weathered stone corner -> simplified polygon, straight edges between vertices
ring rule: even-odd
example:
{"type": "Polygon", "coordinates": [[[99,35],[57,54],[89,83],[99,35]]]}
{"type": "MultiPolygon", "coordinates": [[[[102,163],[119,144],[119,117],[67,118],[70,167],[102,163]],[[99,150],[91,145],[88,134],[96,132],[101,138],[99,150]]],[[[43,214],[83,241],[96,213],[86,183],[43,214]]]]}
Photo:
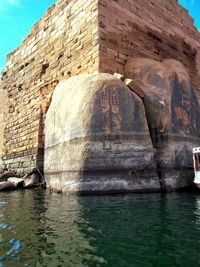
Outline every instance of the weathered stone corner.
{"type": "Polygon", "coordinates": [[[96,190],[140,190],[148,180],[150,190],[162,187],[168,190],[192,184],[193,172],[186,169],[191,166],[191,148],[199,144],[200,63],[200,35],[187,11],[179,5],[177,0],[158,0],[155,8],[152,1],[145,0],[139,1],[92,0],[88,1],[78,0],[58,0],[35,25],[19,47],[8,55],[6,67],[2,73],[0,89],[0,170],[17,173],[22,176],[38,168],[42,174],[44,170],[44,152],[46,127],[52,130],[53,120],[48,114],[57,106],[55,99],[59,98],[63,106],[63,114],[59,104],[55,132],[50,131],[50,137],[46,139],[47,151],[56,161],[51,143],[57,147],[55,154],[59,155],[61,149],[69,148],[64,162],[56,162],[50,167],[48,159],[45,169],[50,186],[60,189],[64,184],[64,190],[78,190],[78,188],[96,190]],[[103,176],[103,171],[107,173],[106,164],[108,167],[111,179],[97,183],[103,176]],[[66,172],[70,181],[74,179],[80,181],[67,188],[66,172]],[[64,136],[67,131],[66,143],[59,144],[59,133],[64,136]],[[75,151],[80,162],[71,163],[75,151]],[[115,77],[101,73],[120,73],[115,77]],[[55,171],[63,169],[58,179],[55,171]],[[144,165],[140,168],[141,158],[145,158],[144,165]],[[91,74],[91,76],[77,76],[83,74],[91,74]],[[63,92],[63,100],[58,89],[63,92]],[[69,97],[64,96],[67,90],[69,97]],[[149,175],[145,176],[147,169],[149,175]]]}
{"type": "Polygon", "coordinates": [[[160,191],[162,190],[171,191],[192,185],[193,175],[192,168],[192,147],[197,145],[200,139],[197,129],[199,122],[199,108],[195,93],[191,87],[190,79],[184,66],[177,61],[169,60],[160,63],[156,61],[145,59],[134,59],[127,63],[128,68],[127,75],[136,79],[139,84],[121,75],[98,74],[82,75],[71,78],[59,84],[55,90],[50,108],[47,113],[45,128],[45,175],[48,187],[59,192],[79,192],[83,193],[106,192],[138,192],[160,191]],[[141,97],[137,96],[139,90],[141,97]]]}

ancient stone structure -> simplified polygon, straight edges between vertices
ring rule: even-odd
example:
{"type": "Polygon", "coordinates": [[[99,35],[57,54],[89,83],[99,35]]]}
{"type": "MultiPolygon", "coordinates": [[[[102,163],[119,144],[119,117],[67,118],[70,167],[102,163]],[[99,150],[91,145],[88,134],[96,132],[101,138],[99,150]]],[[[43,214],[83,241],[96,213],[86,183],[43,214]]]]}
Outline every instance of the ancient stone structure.
{"type": "Polygon", "coordinates": [[[170,58],[180,61],[186,68],[189,74],[192,78],[193,85],[197,92],[198,96],[200,95],[200,35],[194,26],[192,18],[188,15],[188,11],[179,5],[177,0],[157,0],[153,1],[145,0],[126,1],[121,0],[113,1],[99,0],[98,4],[99,18],[100,60],[100,72],[116,72],[123,73],[124,67],[128,59],[134,57],[152,58],[159,61],[163,59],[170,58]]]}
{"type": "Polygon", "coordinates": [[[2,85],[0,80],[0,170],[4,169],[3,162],[2,163],[2,158],[4,155],[5,154],[4,145],[5,140],[4,139],[4,131],[6,124],[5,118],[7,114],[8,108],[7,110],[8,102],[7,93],[6,91],[2,89],[1,85],[2,85]]]}
{"type": "Polygon", "coordinates": [[[57,83],[61,80],[80,73],[97,71],[99,59],[98,29],[98,23],[97,0],[79,0],[73,1],[63,0],[58,2],[49,9],[45,15],[32,29],[30,33],[24,40],[21,46],[8,55],[7,64],[6,68],[3,73],[3,89],[7,91],[9,100],[8,109],[8,116],[5,118],[6,126],[4,130],[5,142],[5,155],[3,156],[4,168],[9,169],[14,169],[20,173],[24,173],[31,171],[36,165],[41,171],[43,167],[44,137],[43,131],[45,115],[50,103],[51,95],[57,83]]]}
{"type": "Polygon", "coordinates": [[[190,185],[193,177],[193,171],[187,167],[192,167],[192,148],[199,145],[199,115],[200,111],[196,96],[190,84],[190,79],[183,65],[176,60],[165,60],[161,62],[150,59],[135,58],[128,61],[124,71],[138,83],[138,87],[144,92],[143,100],[134,92],[135,86],[125,86],[126,78],[123,82],[109,74],[100,74],[80,75],[59,83],[54,92],[52,102],[47,113],[45,131],[45,176],[48,187],[60,192],[70,191],[74,192],[79,191],[85,193],[91,192],[152,191],[165,190],[170,191],[178,188],[182,188],[190,185]]]}
{"type": "Polygon", "coordinates": [[[71,78],[57,86],[53,95],[52,103],[47,114],[45,132],[46,139],[45,144],[45,177],[47,182],[47,186],[59,191],[73,191],[94,192],[106,191],[110,192],[129,191],[138,191],[151,190],[158,191],[160,188],[154,155],[153,147],[146,119],[145,110],[142,100],[126,86],[123,82],[108,74],[91,74],[89,75],[82,75],[71,78]]]}
{"type": "MultiPolygon", "coordinates": [[[[133,137],[137,133],[137,128],[131,129],[131,125],[137,122],[139,128],[139,117],[142,123],[139,132],[147,136],[145,140],[148,144],[148,154],[152,156],[139,167],[144,167],[150,159],[150,179],[157,179],[152,188],[156,191],[163,186],[167,188],[176,188],[191,184],[192,173],[188,175],[189,179],[181,184],[180,180],[185,165],[191,165],[191,155],[190,146],[198,145],[199,137],[199,111],[198,100],[200,100],[200,35],[194,26],[193,20],[185,9],[178,4],[177,0],[136,0],[132,1],[126,0],[59,0],[47,12],[43,18],[36,24],[20,46],[8,56],[7,65],[2,74],[2,82],[0,88],[8,99],[8,113],[4,107],[4,121],[0,122],[3,130],[0,134],[4,139],[4,143],[0,145],[2,153],[2,170],[17,171],[20,175],[32,171],[36,166],[42,173],[44,160],[44,126],[46,120],[46,131],[51,129],[50,134],[47,139],[47,158],[51,153],[51,145],[63,146],[48,123],[52,123],[50,115],[56,106],[62,108],[55,99],[62,100],[62,93],[58,90],[67,90],[69,98],[63,93],[63,106],[68,105],[63,112],[67,122],[63,126],[61,122],[54,121],[54,125],[61,125],[57,132],[63,137],[63,131],[70,130],[75,139],[79,136],[81,129],[91,130],[91,135],[87,133],[83,137],[99,138],[105,146],[105,151],[99,146],[92,148],[90,139],[81,141],[82,149],[78,152],[89,155],[95,148],[97,153],[93,159],[94,167],[90,161],[86,162],[82,170],[97,172],[98,155],[104,155],[107,150],[107,144],[104,137],[106,131],[108,140],[114,146],[112,158],[116,155],[116,161],[119,169],[127,171],[132,179],[136,179],[132,171],[141,169],[132,163],[137,156],[134,150],[130,156],[127,146],[129,139],[125,138],[127,131],[133,137]],[[97,125],[89,115],[92,107],[94,116],[98,121],[104,113],[102,103],[92,98],[105,94],[105,101],[111,101],[113,92],[118,102],[116,115],[111,111],[111,120],[116,127],[111,124],[108,128],[102,122],[97,125]],[[133,90],[137,91],[136,87],[144,94],[141,99],[124,84],[130,85],[128,80],[124,82],[99,73],[113,74],[117,72],[133,80],[133,90]],[[71,118],[79,118],[81,107],[85,107],[85,120],[79,122],[79,127],[71,118]],[[58,86],[53,97],[53,105],[49,110],[47,122],[46,117],[54,90],[59,81],[70,79],[58,86]],[[114,139],[110,140],[113,135],[123,141],[125,145],[117,146],[114,139]],[[130,158],[130,162],[123,165],[120,155],[122,149],[122,155],[130,158]],[[136,118],[129,117],[129,113],[138,111],[136,118]],[[174,180],[170,182],[169,175],[173,179],[174,169],[178,170],[174,180]],[[69,78],[78,75],[92,73],[93,75],[69,78]],[[119,112],[121,105],[125,106],[124,114],[119,112]],[[155,163],[156,173],[152,172],[155,163]],[[136,102],[139,108],[135,109],[136,102]],[[91,124],[89,129],[87,122],[91,124]],[[82,94],[86,94],[85,99],[82,94]]],[[[49,178],[50,172],[55,176],[57,166],[51,166],[47,164],[46,173],[49,178]]],[[[62,191],[62,184],[50,178],[52,186],[62,191]]],[[[106,171],[106,162],[109,166],[109,160],[101,163],[102,171],[106,171]]],[[[68,161],[74,171],[73,158],[68,157],[68,161]]],[[[59,109],[56,119],[61,120],[62,113],[59,109]]],[[[77,167],[80,179],[86,176],[80,174],[81,168],[77,167]]],[[[78,159],[88,158],[79,154],[78,159]]],[[[73,145],[69,149],[75,149],[76,145],[72,141],[73,145]]],[[[140,142],[143,147],[144,141],[141,136],[140,142]]],[[[132,138],[132,142],[137,145],[136,139],[132,138]]],[[[65,173],[69,171],[68,165],[65,173]]],[[[67,183],[63,182],[65,188],[67,183]]],[[[101,188],[97,186],[97,191],[101,188]]]]}
{"type": "Polygon", "coordinates": [[[124,70],[127,75],[135,80],[144,92],[145,96],[143,101],[145,107],[148,124],[152,142],[155,149],[155,157],[157,164],[158,173],[161,180],[161,186],[169,190],[178,186],[185,185],[190,181],[189,177],[193,176],[192,172],[188,171],[188,167],[192,165],[192,147],[199,146],[200,130],[199,132],[200,122],[199,118],[200,112],[198,101],[195,93],[192,87],[190,78],[185,68],[180,62],[171,59],[167,59],[160,62],[150,59],[132,59],[128,60],[124,70]]]}

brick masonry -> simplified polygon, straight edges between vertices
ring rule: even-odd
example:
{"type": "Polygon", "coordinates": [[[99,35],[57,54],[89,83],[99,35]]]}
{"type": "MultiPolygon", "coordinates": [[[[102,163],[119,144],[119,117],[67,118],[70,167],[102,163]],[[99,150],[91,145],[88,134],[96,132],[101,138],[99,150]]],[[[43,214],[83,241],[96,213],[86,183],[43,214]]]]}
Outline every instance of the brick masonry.
{"type": "Polygon", "coordinates": [[[112,0],[108,1],[104,0],[99,0],[98,3],[100,51],[100,71],[112,73],[117,72],[122,73],[127,60],[131,57],[143,57],[152,58],[160,61],[167,58],[173,58],[183,63],[191,76],[193,84],[197,91],[200,100],[200,34],[195,27],[193,19],[188,15],[188,11],[178,4],[177,0],[156,0],[152,1],[148,0],[112,0]]]}
{"type": "Polygon", "coordinates": [[[53,91],[59,81],[81,73],[104,72],[111,73],[118,72],[123,74],[124,67],[128,59],[132,57],[144,57],[153,58],[160,61],[165,58],[175,58],[184,64],[188,70],[200,100],[200,35],[194,26],[193,20],[184,8],[180,6],[176,0],[108,0],[60,0],[52,6],[38,23],[33,26],[30,33],[19,47],[8,55],[6,67],[2,74],[2,81],[1,86],[8,94],[8,112],[4,119],[7,124],[4,128],[3,163],[3,169],[14,170],[22,174],[31,171],[35,166],[43,170],[44,128],[45,115],[50,104],[53,91]]]}
{"type": "Polygon", "coordinates": [[[14,51],[8,55],[6,68],[3,72],[3,84],[0,86],[7,91],[9,100],[8,108],[9,112],[5,119],[6,125],[4,132],[5,140],[5,154],[3,157],[4,168],[14,170],[20,173],[24,173],[29,171],[36,166],[42,170],[43,166],[43,155],[44,139],[43,132],[45,115],[51,100],[52,93],[59,80],[66,79],[73,75],[77,75],[81,73],[91,73],[98,69],[98,55],[99,47],[98,43],[97,10],[97,0],[60,0],[50,8],[41,20],[32,28],[30,33],[19,47],[14,51]]]}

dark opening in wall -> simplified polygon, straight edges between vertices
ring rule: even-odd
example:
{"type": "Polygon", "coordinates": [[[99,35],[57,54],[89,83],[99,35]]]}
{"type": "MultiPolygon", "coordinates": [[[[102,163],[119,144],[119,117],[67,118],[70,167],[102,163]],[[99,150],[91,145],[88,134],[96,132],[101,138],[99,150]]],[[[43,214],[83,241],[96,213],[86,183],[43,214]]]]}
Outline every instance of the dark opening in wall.
{"type": "Polygon", "coordinates": [[[151,38],[161,43],[162,43],[162,39],[156,35],[156,34],[152,32],[148,32],[147,35],[151,38]]]}
{"type": "Polygon", "coordinates": [[[41,72],[41,76],[45,74],[47,69],[49,68],[49,63],[45,63],[47,64],[43,64],[42,67],[41,72]]]}

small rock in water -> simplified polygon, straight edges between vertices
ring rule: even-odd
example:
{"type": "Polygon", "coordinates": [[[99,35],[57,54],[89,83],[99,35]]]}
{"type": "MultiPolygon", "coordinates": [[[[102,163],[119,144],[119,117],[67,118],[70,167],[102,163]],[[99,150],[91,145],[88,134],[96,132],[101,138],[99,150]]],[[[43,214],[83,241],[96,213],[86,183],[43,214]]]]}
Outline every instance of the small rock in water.
{"type": "Polygon", "coordinates": [[[24,184],[23,188],[27,189],[32,188],[38,187],[40,182],[40,178],[38,174],[35,172],[33,172],[33,173],[25,175],[23,178],[24,180],[24,184]]]}
{"type": "Polygon", "coordinates": [[[5,181],[9,180],[8,179],[8,178],[13,177],[19,177],[16,173],[7,171],[1,174],[0,175],[0,182],[5,181]]]}
{"type": "Polygon", "coordinates": [[[14,183],[7,181],[3,181],[1,182],[0,183],[0,191],[4,191],[15,190],[16,189],[16,185],[14,183]]]}
{"type": "Polygon", "coordinates": [[[13,183],[17,188],[22,188],[24,184],[24,179],[15,177],[11,177],[7,179],[9,180],[8,181],[13,183]]]}

